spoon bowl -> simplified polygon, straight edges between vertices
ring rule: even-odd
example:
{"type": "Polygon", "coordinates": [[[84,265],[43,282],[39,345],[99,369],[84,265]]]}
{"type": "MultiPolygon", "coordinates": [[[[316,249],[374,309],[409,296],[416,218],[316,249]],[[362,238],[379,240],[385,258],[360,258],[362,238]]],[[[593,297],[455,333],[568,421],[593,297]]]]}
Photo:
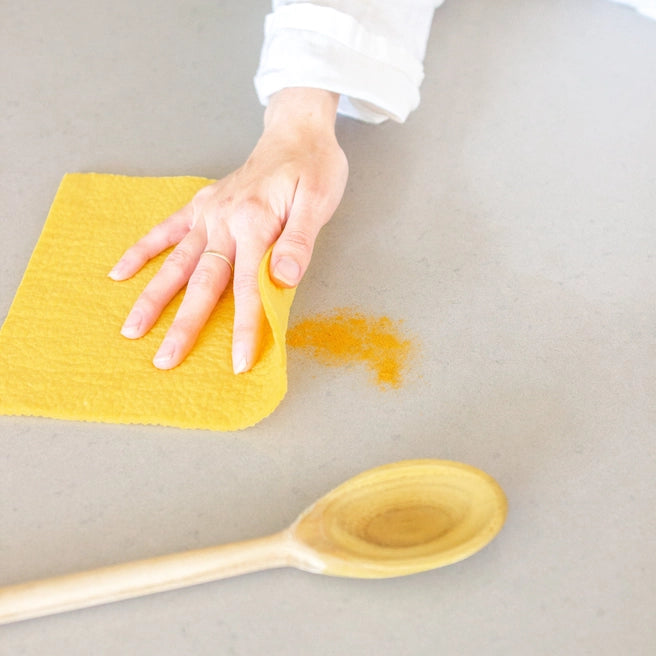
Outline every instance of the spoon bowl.
{"type": "Polygon", "coordinates": [[[362,473],[331,491],[302,514],[291,528],[294,540],[310,549],[324,574],[364,578],[380,578],[406,575],[432,569],[453,563],[468,557],[490,542],[504,524],[507,507],[505,495],[497,483],[488,474],[468,465],[444,460],[409,460],[379,467],[362,473]]]}
{"type": "Polygon", "coordinates": [[[489,475],[468,465],[442,460],[408,460],[375,468],[358,475],[334,489],[300,515],[291,527],[273,535],[252,540],[184,552],[11,586],[0,589],[0,624],[106,603],[271,568],[289,566],[315,573],[362,578],[382,578],[408,575],[454,563],[471,555],[489,543],[500,530],[505,519],[507,506],[504,492],[489,475]]]}

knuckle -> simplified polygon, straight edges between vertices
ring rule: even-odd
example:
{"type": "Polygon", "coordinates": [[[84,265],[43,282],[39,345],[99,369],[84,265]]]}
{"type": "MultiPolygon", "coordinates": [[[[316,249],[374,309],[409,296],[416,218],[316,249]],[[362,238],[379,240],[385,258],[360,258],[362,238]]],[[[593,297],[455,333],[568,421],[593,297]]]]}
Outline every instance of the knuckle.
{"type": "Polygon", "coordinates": [[[215,287],[216,283],[216,276],[214,271],[209,266],[203,265],[198,265],[190,277],[189,284],[195,287],[203,289],[211,289],[215,287]]]}
{"type": "Polygon", "coordinates": [[[306,254],[312,252],[313,243],[313,239],[311,235],[305,231],[301,230],[289,230],[284,233],[284,242],[292,247],[296,251],[306,254]]]}
{"type": "Polygon", "coordinates": [[[270,220],[270,211],[265,205],[257,199],[248,199],[241,202],[235,209],[234,216],[237,232],[247,238],[254,233],[266,235],[271,231],[270,220]]]}
{"type": "Polygon", "coordinates": [[[302,183],[307,197],[312,199],[317,205],[321,205],[327,202],[333,194],[334,183],[331,178],[321,175],[315,175],[311,176],[307,176],[302,183]]]}
{"type": "Polygon", "coordinates": [[[195,208],[202,207],[207,201],[211,199],[215,191],[213,187],[210,185],[202,188],[195,193],[191,201],[192,206],[195,208]]]}
{"type": "Polygon", "coordinates": [[[245,297],[257,295],[259,296],[259,289],[257,275],[253,273],[243,272],[235,276],[233,283],[233,291],[236,297],[245,297]]]}
{"type": "Polygon", "coordinates": [[[319,200],[326,196],[328,186],[324,180],[321,177],[316,176],[312,177],[309,177],[304,180],[304,188],[309,197],[319,200]]]}
{"type": "Polygon", "coordinates": [[[206,216],[215,216],[220,217],[230,212],[234,202],[234,197],[229,194],[215,194],[212,196],[207,198],[199,208],[201,213],[206,216]]]}
{"type": "Polygon", "coordinates": [[[167,257],[165,262],[166,266],[179,269],[187,270],[191,263],[191,254],[183,246],[177,246],[167,257]]]}
{"type": "Polygon", "coordinates": [[[236,207],[236,213],[246,220],[253,220],[265,213],[267,209],[266,203],[262,201],[262,199],[254,195],[250,195],[239,201],[236,207]]]}
{"type": "Polygon", "coordinates": [[[190,225],[195,225],[199,220],[210,221],[220,220],[225,215],[229,213],[233,200],[233,196],[223,190],[212,185],[197,191],[190,203],[190,225]]]}

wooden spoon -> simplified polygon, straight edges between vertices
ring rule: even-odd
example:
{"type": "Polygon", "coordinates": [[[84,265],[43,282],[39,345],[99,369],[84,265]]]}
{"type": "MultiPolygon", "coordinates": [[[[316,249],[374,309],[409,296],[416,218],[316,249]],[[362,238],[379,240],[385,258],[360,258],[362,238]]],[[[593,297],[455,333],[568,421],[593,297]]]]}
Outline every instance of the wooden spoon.
{"type": "Polygon", "coordinates": [[[448,461],[427,459],[404,461],[375,468],[358,475],[333,490],[301,514],[291,527],[268,537],[152,558],[0,589],[0,624],[106,603],[271,568],[289,566],[310,572],[360,578],[381,578],[407,575],[451,564],[472,555],[493,539],[505,521],[507,505],[503,491],[489,475],[468,465],[448,461]]]}

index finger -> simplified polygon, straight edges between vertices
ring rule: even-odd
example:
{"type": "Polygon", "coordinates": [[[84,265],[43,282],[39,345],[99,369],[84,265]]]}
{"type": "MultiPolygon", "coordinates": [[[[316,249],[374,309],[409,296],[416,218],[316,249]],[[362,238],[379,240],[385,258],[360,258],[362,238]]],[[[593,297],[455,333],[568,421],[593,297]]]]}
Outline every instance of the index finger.
{"type": "Polygon", "coordinates": [[[269,246],[266,240],[254,238],[245,243],[237,242],[237,247],[233,287],[235,308],[232,355],[234,374],[244,373],[253,367],[258,358],[263,335],[264,323],[264,311],[261,300],[258,282],[259,266],[269,246]]]}

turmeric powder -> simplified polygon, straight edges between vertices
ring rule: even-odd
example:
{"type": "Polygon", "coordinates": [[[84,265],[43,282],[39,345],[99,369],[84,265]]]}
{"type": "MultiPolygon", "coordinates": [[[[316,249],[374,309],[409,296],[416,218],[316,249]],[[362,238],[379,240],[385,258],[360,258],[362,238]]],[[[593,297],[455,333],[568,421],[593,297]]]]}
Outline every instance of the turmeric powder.
{"type": "Polygon", "coordinates": [[[401,386],[412,349],[412,340],[402,336],[399,323],[385,316],[377,317],[367,316],[351,308],[341,308],[330,314],[321,314],[311,318],[307,318],[294,325],[287,334],[287,343],[292,347],[308,352],[323,364],[331,366],[342,366],[357,362],[363,363],[373,371],[377,385],[383,388],[397,388],[401,386]]]}

